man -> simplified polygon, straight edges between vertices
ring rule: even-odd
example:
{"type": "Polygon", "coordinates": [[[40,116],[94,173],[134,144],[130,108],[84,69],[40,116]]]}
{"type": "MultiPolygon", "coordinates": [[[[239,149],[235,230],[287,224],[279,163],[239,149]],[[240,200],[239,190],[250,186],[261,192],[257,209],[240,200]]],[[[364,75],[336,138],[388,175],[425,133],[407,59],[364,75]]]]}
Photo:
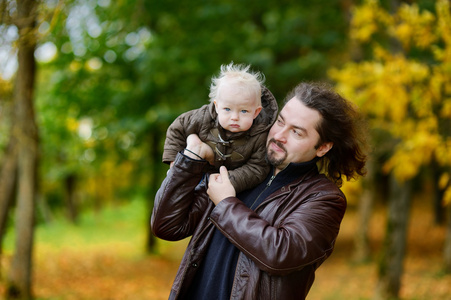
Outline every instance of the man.
{"type": "Polygon", "coordinates": [[[331,254],[346,207],[346,198],[339,189],[342,183],[342,176],[352,178],[363,174],[366,158],[362,145],[358,114],[354,107],[339,95],[323,85],[302,83],[289,94],[276,122],[270,129],[267,142],[267,159],[272,168],[268,177],[257,187],[235,195],[235,191],[228,178],[227,170],[222,166],[219,174],[210,174],[208,183],[204,174],[212,155],[211,150],[195,136],[190,136],[187,141],[187,148],[179,154],[157,194],[151,224],[155,236],[169,240],[179,240],[192,235],[171,291],[170,299],[305,299],[314,280],[315,271],[331,254]],[[325,174],[319,174],[317,164],[325,174]]]}

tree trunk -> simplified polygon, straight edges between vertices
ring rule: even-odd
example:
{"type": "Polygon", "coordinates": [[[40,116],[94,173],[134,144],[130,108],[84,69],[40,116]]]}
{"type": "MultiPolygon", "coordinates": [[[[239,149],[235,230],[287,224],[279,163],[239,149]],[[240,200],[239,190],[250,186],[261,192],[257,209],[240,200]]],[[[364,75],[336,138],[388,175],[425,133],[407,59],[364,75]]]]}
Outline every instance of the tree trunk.
{"type": "Polygon", "coordinates": [[[439,183],[440,183],[440,178],[445,171],[445,168],[441,167],[437,161],[434,158],[431,163],[432,180],[434,184],[433,187],[434,188],[433,193],[433,202],[434,220],[436,225],[443,225],[445,222],[446,207],[444,207],[443,198],[445,193],[446,187],[441,187],[439,183]]]}
{"type": "Polygon", "coordinates": [[[15,90],[14,117],[13,132],[17,140],[18,158],[17,181],[17,203],[15,220],[16,242],[7,284],[6,299],[32,299],[31,285],[32,277],[32,254],[34,230],[37,164],[38,160],[38,135],[33,106],[33,97],[35,77],[35,64],[34,53],[36,45],[36,0],[17,0],[17,15],[15,22],[19,30],[18,53],[18,69],[15,90]]]}
{"type": "Polygon", "coordinates": [[[157,127],[153,133],[151,137],[150,150],[150,154],[151,170],[152,174],[149,193],[150,197],[149,206],[149,213],[147,237],[146,245],[146,249],[147,253],[151,253],[155,251],[156,243],[156,239],[151,230],[150,225],[150,220],[154,202],[154,198],[157,191],[161,182],[159,175],[161,171],[161,163],[162,151],[160,147],[160,143],[161,135],[157,127]]]}
{"type": "Polygon", "coordinates": [[[370,249],[368,233],[370,220],[375,200],[375,194],[376,192],[374,178],[375,178],[374,173],[374,163],[371,159],[367,164],[368,168],[368,172],[366,177],[363,181],[363,188],[364,190],[359,203],[358,208],[359,218],[354,243],[355,248],[354,253],[354,260],[359,263],[368,261],[370,258],[370,249]]]}
{"type": "Polygon", "coordinates": [[[446,273],[451,273],[451,205],[447,205],[447,218],[448,216],[447,225],[447,232],[445,240],[444,253],[444,268],[446,273]]]}
{"type": "Polygon", "coordinates": [[[389,197],[386,233],[384,244],[382,251],[382,258],[379,264],[379,268],[378,272],[379,280],[376,292],[375,299],[399,299],[399,293],[401,285],[401,279],[403,272],[403,263],[406,250],[408,222],[410,213],[411,191],[411,181],[403,183],[399,182],[392,174],[390,180],[390,193],[389,197]]]}
{"type": "Polygon", "coordinates": [[[67,214],[70,221],[75,224],[77,223],[78,215],[78,211],[77,207],[75,194],[77,178],[74,174],[69,174],[65,179],[65,193],[67,214]]]}

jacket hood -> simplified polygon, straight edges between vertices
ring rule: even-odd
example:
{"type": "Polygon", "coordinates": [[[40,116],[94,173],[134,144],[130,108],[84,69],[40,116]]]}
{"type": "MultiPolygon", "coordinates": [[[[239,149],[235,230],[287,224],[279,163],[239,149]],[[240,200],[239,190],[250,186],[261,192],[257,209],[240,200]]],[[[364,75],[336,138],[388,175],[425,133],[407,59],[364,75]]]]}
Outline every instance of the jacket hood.
{"type": "MultiPolygon", "coordinates": [[[[249,131],[249,135],[251,136],[259,134],[265,131],[269,130],[276,120],[278,113],[278,106],[277,102],[275,98],[268,88],[263,86],[261,93],[262,93],[261,98],[262,109],[258,116],[254,120],[253,125],[249,131]]],[[[209,105],[209,111],[212,119],[217,121],[217,115],[213,101],[209,105]]]]}

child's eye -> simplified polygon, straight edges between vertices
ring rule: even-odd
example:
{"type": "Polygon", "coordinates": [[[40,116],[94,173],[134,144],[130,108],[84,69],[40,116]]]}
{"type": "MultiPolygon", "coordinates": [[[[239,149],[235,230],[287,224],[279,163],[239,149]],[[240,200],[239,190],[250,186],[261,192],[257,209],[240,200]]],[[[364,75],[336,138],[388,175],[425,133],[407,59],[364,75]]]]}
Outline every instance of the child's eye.
{"type": "Polygon", "coordinates": [[[246,114],[244,113],[248,113],[248,110],[241,110],[241,113],[246,114]]]}
{"type": "Polygon", "coordinates": [[[230,111],[230,108],[224,108],[225,111],[230,111]]]}

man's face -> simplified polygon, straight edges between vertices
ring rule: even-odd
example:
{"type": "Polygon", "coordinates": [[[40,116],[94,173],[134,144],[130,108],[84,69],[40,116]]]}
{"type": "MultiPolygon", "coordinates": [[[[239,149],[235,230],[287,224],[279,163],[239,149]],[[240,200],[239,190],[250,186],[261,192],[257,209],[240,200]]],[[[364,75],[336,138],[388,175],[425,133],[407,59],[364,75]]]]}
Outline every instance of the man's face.
{"type": "Polygon", "coordinates": [[[286,104],[280,112],[277,120],[270,130],[267,142],[267,156],[270,163],[276,167],[276,173],[284,169],[290,162],[297,163],[306,162],[311,160],[317,156],[321,158],[332,147],[332,143],[326,143],[315,149],[319,139],[319,135],[315,128],[322,118],[319,112],[306,106],[296,98],[291,98],[286,104]]]}
{"type": "Polygon", "coordinates": [[[257,99],[251,96],[249,92],[242,92],[231,84],[226,84],[221,86],[218,98],[214,101],[219,123],[223,128],[231,132],[240,132],[249,130],[253,123],[253,121],[259,114],[262,108],[259,104],[257,99]]]}

